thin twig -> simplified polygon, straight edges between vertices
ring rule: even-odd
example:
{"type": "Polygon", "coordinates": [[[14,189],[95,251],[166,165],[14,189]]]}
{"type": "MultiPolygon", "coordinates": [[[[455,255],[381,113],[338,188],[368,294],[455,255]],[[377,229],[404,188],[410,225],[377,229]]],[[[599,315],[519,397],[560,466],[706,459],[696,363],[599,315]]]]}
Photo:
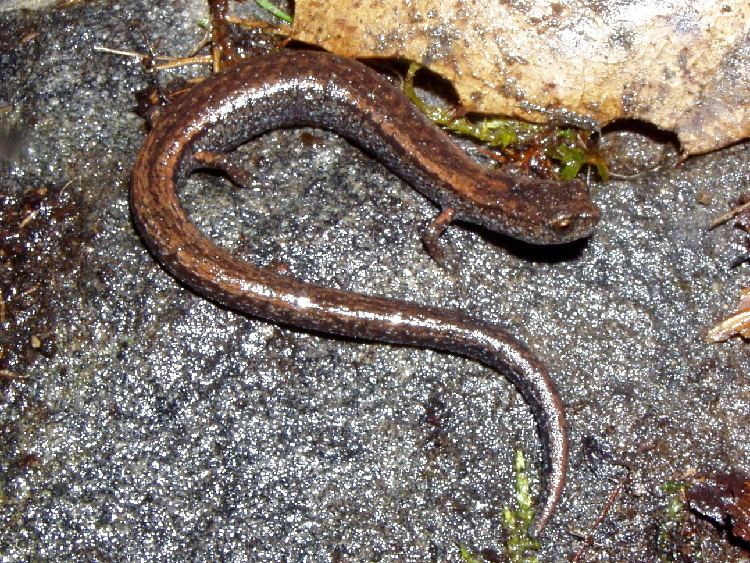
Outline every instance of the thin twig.
{"type": "MultiPolygon", "coordinates": [[[[151,56],[145,53],[141,53],[137,52],[113,49],[101,46],[95,46],[92,48],[96,51],[112,54],[141,59],[148,58],[151,56]]],[[[161,55],[157,55],[153,57],[160,60],[171,61],[178,60],[178,57],[173,57],[161,55]]]]}
{"type": "Polygon", "coordinates": [[[750,202],[748,202],[743,204],[736,207],[713,221],[709,226],[709,230],[714,228],[719,225],[722,224],[750,207],[750,202]]]}
{"type": "Polygon", "coordinates": [[[27,376],[22,374],[17,373],[10,370],[4,369],[0,369],[0,377],[8,379],[27,379],[27,376]]]}
{"type": "Polygon", "coordinates": [[[196,64],[205,65],[210,65],[214,62],[212,58],[209,54],[204,56],[198,56],[174,59],[172,61],[154,66],[152,70],[163,70],[196,64]]]}
{"type": "Polygon", "coordinates": [[[601,511],[599,516],[593,525],[590,533],[583,538],[583,543],[571,561],[571,563],[578,563],[586,550],[594,544],[594,538],[593,534],[599,527],[607,515],[622,487],[627,477],[624,477],[618,481],[617,486],[613,489],[601,511]]]}
{"type": "Polygon", "coordinates": [[[53,6],[56,9],[64,8],[65,7],[69,7],[77,4],[82,3],[89,0],[62,0],[53,6]]]}

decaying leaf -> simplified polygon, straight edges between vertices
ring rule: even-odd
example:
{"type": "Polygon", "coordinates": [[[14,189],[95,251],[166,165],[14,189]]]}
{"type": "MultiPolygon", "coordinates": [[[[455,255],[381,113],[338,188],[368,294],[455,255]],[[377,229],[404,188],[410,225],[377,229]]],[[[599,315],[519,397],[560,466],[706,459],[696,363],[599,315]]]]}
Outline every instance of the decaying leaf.
{"type": "Polygon", "coordinates": [[[741,336],[744,338],[750,338],[750,288],[745,288],[740,291],[740,301],[736,312],[720,322],[708,331],[706,338],[709,342],[720,342],[725,341],[734,336],[741,336]]]}
{"type": "Polygon", "coordinates": [[[511,0],[500,2],[469,0],[449,3],[420,0],[382,2],[378,0],[297,0],[292,37],[324,47],[335,53],[355,57],[393,57],[416,61],[452,81],[466,110],[515,117],[537,122],[563,122],[595,129],[620,118],[642,119],[677,134],[687,154],[709,151],[750,135],[750,4],[745,0],[710,2],[703,0],[636,0],[624,2],[593,2],[589,0],[511,0]]]}
{"type": "Polygon", "coordinates": [[[750,542],[750,478],[734,474],[729,474],[708,478],[704,478],[685,491],[686,496],[690,503],[691,508],[703,516],[712,520],[721,526],[730,523],[732,534],[746,542],[750,542]]]}

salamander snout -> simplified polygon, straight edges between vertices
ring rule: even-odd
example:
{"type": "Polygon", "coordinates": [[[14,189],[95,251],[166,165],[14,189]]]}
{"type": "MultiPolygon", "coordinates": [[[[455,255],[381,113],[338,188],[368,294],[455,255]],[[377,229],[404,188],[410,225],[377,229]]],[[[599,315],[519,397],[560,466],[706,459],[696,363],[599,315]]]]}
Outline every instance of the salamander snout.
{"type": "Polygon", "coordinates": [[[470,192],[470,204],[463,207],[460,218],[471,221],[528,243],[546,245],[563,244],[587,237],[592,233],[600,217],[600,211],[590,198],[588,186],[579,180],[562,181],[533,179],[509,175],[496,170],[485,175],[482,182],[470,192]]]}

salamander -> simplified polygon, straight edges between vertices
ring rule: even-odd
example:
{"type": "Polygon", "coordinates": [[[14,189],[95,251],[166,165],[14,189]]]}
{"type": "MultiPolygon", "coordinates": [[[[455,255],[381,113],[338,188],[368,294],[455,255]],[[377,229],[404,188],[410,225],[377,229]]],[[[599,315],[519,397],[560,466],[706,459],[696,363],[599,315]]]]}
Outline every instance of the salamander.
{"type": "Polygon", "coordinates": [[[335,131],[374,156],[443,210],[427,233],[428,249],[451,221],[462,220],[535,244],[558,244],[589,236],[600,216],[583,182],[543,180],[521,177],[482,166],[466,155],[449,137],[426,118],[398,88],[362,63],[319,52],[283,51],[277,54],[257,57],[206,79],[168,107],[148,134],[135,163],[131,196],[132,213],[143,239],[153,254],[174,276],[202,295],[229,307],[260,318],[300,328],[356,338],[436,349],[476,359],[508,377],[527,401],[536,419],[545,462],[540,506],[530,532],[539,534],[553,513],[565,483],[568,442],[563,405],[550,374],[529,349],[499,326],[454,310],[335,289],[295,279],[274,268],[258,266],[230,254],[201,233],[189,219],[178,199],[178,186],[197,168],[218,167],[233,175],[225,154],[263,132],[284,127],[313,126],[335,131]]]}

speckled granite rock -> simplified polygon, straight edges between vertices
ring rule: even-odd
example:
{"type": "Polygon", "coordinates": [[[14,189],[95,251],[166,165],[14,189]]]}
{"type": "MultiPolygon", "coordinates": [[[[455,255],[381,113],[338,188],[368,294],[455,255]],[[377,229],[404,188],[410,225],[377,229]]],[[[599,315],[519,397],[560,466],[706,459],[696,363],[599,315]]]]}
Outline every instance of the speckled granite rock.
{"type": "MultiPolygon", "coordinates": [[[[0,15],[0,107],[26,149],[0,164],[2,343],[0,390],[1,467],[0,556],[1,561],[400,561],[459,561],[458,544],[489,557],[503,551],[502,507],[512,502],[513,449],[524,448],[534,476],[538,475],[538,441],[527,405],[504,379],[473,362],[432,352],[336,339],[275,326],[222,309],[186,290],[153,261],[133,228],[127,203],[130,169],[146,129],[132,110],[134,92],[150,83],[139,62],[93,51],[96,45],[145,52],[144,36],[163,53],[185,54],[201,39],[199,3],[92,2],[59,11],[0,15]]],[[[294,275],[326,284],[461,309],[511,327],[551,368],[568,408],[572,442],[570,484],[542,543],[542,561],[567,561],[580,544],[571,531],[590,529],[618,478],[631,477],[599,529],[593,551],[606,561],[656,561],[667,499],[661,485],[694,473],[750,472],[750,390],[748,346],[740,341],[708,346],[700,336],[730,307],[747,277],[746,266],[729,269],[742,237],[728,227],[707,231],[705,227],[747,188],[750,152],[746,144],[687,162],[683,166],[593,188],[604,219],[589,243],[565,248],[536,249],[457,225],[447,235],[464,267],[455,277],[438,268],[422,250],[419,234],[436,209],[378,164],[333,134],[311,130],[321,143],[310,143],[299,130],[267,134],[246,147],[257,166],[257,190],[235,190],[222,177],[195,175],[184,189],[184,200],[198,225],[217,240],[250,259],[287,264],[294,275]]],[[[738,551],[714,537],[715,561],[736,561],[738,551]]]]}

